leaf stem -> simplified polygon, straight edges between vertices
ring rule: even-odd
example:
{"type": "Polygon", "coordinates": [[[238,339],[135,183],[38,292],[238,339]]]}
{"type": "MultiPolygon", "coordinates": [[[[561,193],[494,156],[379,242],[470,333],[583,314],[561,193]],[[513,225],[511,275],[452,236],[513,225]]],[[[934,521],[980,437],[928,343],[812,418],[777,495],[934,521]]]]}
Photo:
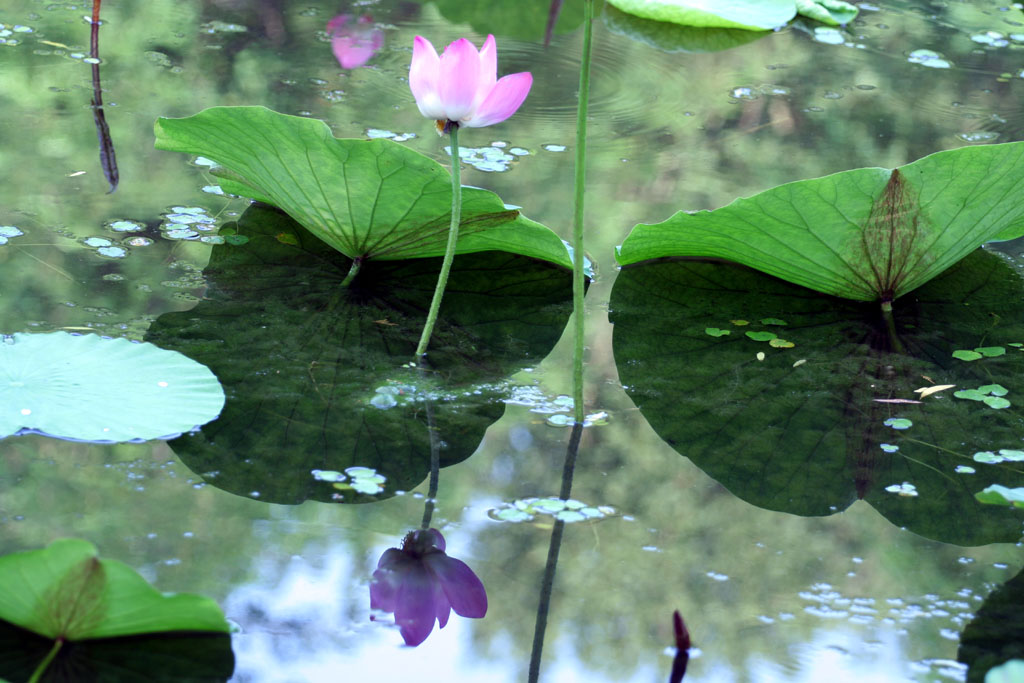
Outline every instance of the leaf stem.
{"type": "Polygon", "coordinates": [[[897,333],[892,307],[892,301],[885,300],[881,302],[881,306],[882,316],[885,322],[892,349],[896,352],[901,354],[905,353],[905,349],[897,333]]]}
{"type": "Polygon", "coordinates": [[[350,269],[341,284],[341,287],[347,288],[359,272],[363,261],[362,257],[356,257],[352,262],[350,269]]]}
{"type": "Polygon", "coordinates": [[[63,645],[64,641],[63,637],[58,637],[53,646],[47,655],[37,667],[28,681],[28,683],[37,683],[45,672],[50,664],[56,656],[63,645]]]}
{"type": "Polygon", "coordinates": [[[415,353],[415,358],[418,362],[425,354],[436,321],[453,259],[456,246],[461,218],[461,189],[459,148],[457,135],[458,123],[448,122],[445,127],[450,134],[451,143],[450,147],[452,163],[452,198],[451,221],[446,249],[434,294],[420,340],[415,353]]]}
{"type": "Polygon", "coordinates": [[[583,424],[585,414],[583,398],[583,361],[585,324],[584,305],[585,284],[584,263],[585,259],[584,236],[586,132],[589,97],[589,87],[592,39],[593,0],[584,0],[584,30],[578,98],[576,142],[574,175],[573,264],[574,354],[573,359],[573,380],[574,418],[577,423],[583,424]]]}

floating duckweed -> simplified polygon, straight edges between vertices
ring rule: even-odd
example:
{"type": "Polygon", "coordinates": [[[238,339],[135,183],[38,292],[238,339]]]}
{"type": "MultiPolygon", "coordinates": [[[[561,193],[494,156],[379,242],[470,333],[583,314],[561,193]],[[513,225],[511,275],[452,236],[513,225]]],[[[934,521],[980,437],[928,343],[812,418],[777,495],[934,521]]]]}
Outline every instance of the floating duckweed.
{"type": "Polygon", "coordinates": [[[760,320],[760,323],[764,325],[769,325],[784,326],[788,324],[786,321],[776,318],[768,317],[770,318],[764,318],[760,320]]]}
{"type": "Polygon", "coordinates": [[[1011,505],[1016,508],[1024,508],[1024,488],[1010,488],[996,484],[988,487],[981,492],[976,493],[975,497],[979,502],[991,504],[1004,505],[1011,505]]]}
{"type": "Polygon", "coordinates": [[[898,446],[886,443],[881,443],[880,447],[884,452],[889,453],[897,452],[900,448],[898,446]]]}
{"type": "Polygon", "coordinates": [[[989,142],[999,137],[1000,133],[995,131],[971,131],[957,134],[957,137],[966,142],[973,143],[980,143],[989,142]]]}
{"type": "Polygon", "coordinates": [[[709,327],[704,330],[705,334],[714,337],[719,337],[730,334],[732,332],[729,330],[724,330],[719,328],[713,327],[709,327]]]}
{"type": "Polygon", "coordinates": [[[137,232],[145,229],[145,225],[141,222],[129,220],[113,220],[105,224],[105,227],[115,232],[137,232]]]}
{"type": "MultiPolygon", "coordinates": [[[[341,491],[353,491],[367,495],[375,495],[384,491],[383,485],[386,481],[386,476],[377,473],[375,469],[366,467],[354,466],[345,469],[344,473],[330,470],[312,470],[311,473],[316,480],[332,483],[335,488],[341,491]]],[[[340,493],[333,496],[336,500],[344,497],[340,493]]]]}
{"type": "Polygon", "coordinates": [[[958,465],[955,469],[956,473],[968,474],[972,474],[976,473],[976,469],[972,467],[964,465],[958,465]]]}
{"type": "Polygon", "coordinates": [[[141,236],[135,236],[124,240],[123,244],[130,247],[135,247],[148,246],[153,244],[153,240],[147,237],[141,236]]]}
{"type": "Polygon", "coordinates": [[[546,144],[541,146],[543,149],[550,152],[562,152],[566,151],[567,147],[565,145],[553,144],[546,144]]]}
{"type": "Polygon", "coordinates": [[[99,237],[89,237],[83,239],[82,243],[87,246],[94,248],[107,247],[111,246],[113,242],[107,238],[99,237]]]}
{"type": "Polygon", "coordinates": [[[568,523],[602,519],[615,515],[617,511],[611,506],[592,506],[578,500],[572,499],[564,500],[554,497],[538,498],[532,497],[514,501],[488,511],[488,516],[496,521],[511,522],[523,522],[532,521],[537,515],[548,515],[558,520],[568,523]]]}
{"type": "Polygon", "coordinates": [[[974,361],[983,357],[982,354],[969,350],[956,350],[951,354],[954,358],[965,361],[974,361]]]}
{"type": "Polygon", "coordinates": [[[1003,409],[1007,408],[1012,404],[1007,399],[995,396],[990,396],[983,399],[983,402],[991,408],[996,409],[1003,409]]]}
{"type": "Polygon", "coordinates": [[[731,89],[729,93],[730,97],[737,100],[754,100],[758,99],[759,95],[758,91],[754,88],[747,86],[739,86],[731,89]]]}
{"type": "Polygon", "coordinates": [[[165,237],[174,240],[187,240],[199,237],[199,233],[193,230],[181,228],[183,229],[173,229],[165,232],[165,237]]]}
{"type": "Polygon", "coordinates": [[[126,248],[117,246],[105,246],[97,249],[97,253],[102,256],[109,258],[123,258],[128,255],[128,251],[126,248]]]}
{"type": "Polygon", "coordinates": [[[730,323],[737,326],[744,326],[749,325],[749,321],[744,320],[740,319],[735,319],[737,320],[730,320],[730,323]]]}
{"type": "Polygon", "coordinates": [[[919,49],[911,52],[908,56],[908,61],[914,63],[931,68],[949,68],[953,65],[947,60],[945,60],[941,54],[927,49],[919,49]]]}
{"type": "Polygon", "coordinates": [[[1004,355],[1006,353],[1006,349],[1001,346],[996,346],[992,347],[983,347],[975,348],[974,351],[985,357],[995,357],[1004,355]]]}
{"type": "Polygon", "coordinates": [[[397,142],[402,142],[416,137],[416,133],[397,133],[384,129],[368,128],[365,132],[366,136],[371,139],[391,139],[397,142]]]}
{"type": "Polygon", "coordinates": [[[769,346],[776,348],[792,348],[796,347],[794,343],[780,338],[776,338],[769,341],[769,346]]]}
{"type": "Polygon", "coordinates": [[[985,393],[975,389],[970,389],[966,390],[961,390],[954,392],[954,398],[977,401],[982,401],[985,397],[985,393]]]}
{"type": "Polygon", "coordinates": [[[1024,451],[1012,449],[1000,449],[999,454],[988,451],[977,452],[972,456],[974,461],[986,464],[998,464],[1004,462],[1024,462],[1024,451]]]}
{"type": "Polygon", "coordinates": [[[224,190],[218,185],[206,185],[201,188],[202,192],[215,195],[225,195],[224,190]]]}
{"type": "Polygon", "coordinates": [[[886,426],[890,426],[894,429],[901,430],[909,429],[913,424],[911,420],[904,418],[888,418],[882,423],[886,426]]]}
{"type": "Polygon", "coordinates": [[[762,342],[767,342],[777,338],[777,335],[771,332],[763,331],[748,331],[744,334],[752,340],[762,342]]]}
{"type": "Polygon", "coordinates": [[[971,35],[971,40],[977,43],[994,47],[1004,47],[1008,45],[1009,41],[1006,35],[998,31],[991,30],[971,35]]]}
{"type": "Polygon", "coordinates": [[[833,45],[841,45],[845,43],[845,38],[841,31],[835,28],[829,27],[819,27],[814,28],[813,39],[817,42],[833,45]]]}
{"type": "Polygon", "coordinates": [[[0,245],[6,245],[11,238],[23,235],[24,233],[16,227],[12,226],[0,226],[0,245]]]}
{"type": "Polygon", "coordinates": [[[513,147],[508,150],[511,155],[518,156],[525,156],[529,155],[529,151],[527,149],[519,147],[513,147]]]}
{"type": "Polygon", "coordinates": [[[917,497],[918,493],[915,486],[906,481],[901,484],[896,484],[885,487],[886,492],[896,493],[901,496],[906,497],[917,497]]]}
{"type": "Polygon", "coordinates": [[[218,235],[205,235],[200,237],[199,241],[204,243],[213,244],[223,244],[226,242],[225,238],[218,235]]]}
{"type": "MultiPolygon", "coordinates": [[[[503,172],[509,170],[511,162],[515,160],[514,156],[497,147],[491,146],[477,148],[459,147],[460,160],[478,170],[485,172],[503,172]]],[[[450,146],[444,149],[450,154],[450,146]]]]}
{"type": "Polygon", "coordinates": [[[571,426],[575,421],[573,416],[561,413],[548,416],[546,422],[551,426],[562,427],[571,426]]]}
{"type": "Polygon", "coordinates": [[[401,393],[400,389],[394,386],[385,386],[376,388],[374,396],[370,400],[370,404],[377,408],[384,410],[392,408],[398,405],[397,396],[401,393]]]}

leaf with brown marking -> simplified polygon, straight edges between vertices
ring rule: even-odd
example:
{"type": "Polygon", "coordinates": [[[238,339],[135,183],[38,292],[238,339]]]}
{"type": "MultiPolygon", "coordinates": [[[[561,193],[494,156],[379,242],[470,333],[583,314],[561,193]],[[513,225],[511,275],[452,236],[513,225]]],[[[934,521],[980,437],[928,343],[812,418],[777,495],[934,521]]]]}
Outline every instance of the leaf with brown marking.
{"type": "Polygon", "coordinates": [[[968,147],[936,153],[897,169],[863,168],[781,185],[712,211],[680,212],[660,224],[637,225],[617,251],[621,266],[664,257],[724,258],[820,292],[850,299],[889,302],[923,285],[988,241],[1010,239],[1024,234],[1024,142],[968,147]]]}

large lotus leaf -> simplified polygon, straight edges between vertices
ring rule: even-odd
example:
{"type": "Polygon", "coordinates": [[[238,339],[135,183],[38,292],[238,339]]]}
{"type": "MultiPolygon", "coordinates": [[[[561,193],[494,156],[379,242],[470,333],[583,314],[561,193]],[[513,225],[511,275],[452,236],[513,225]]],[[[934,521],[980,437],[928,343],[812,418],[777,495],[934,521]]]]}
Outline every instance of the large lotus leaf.
{"type": "Polygon", "coordinates": [[[766,0],[607,0],[610,4],[627,13],[653,20],[697,27],[733,28],[749,30],[770,30],[784,25],[798,13],[830,25],[844,24],[854,19],[858,12],[857,6],[840,0],[766,0]]]}
{"type": "Polygon", "coordinates": [[[46,549],[14,553],[0,557],[0,618],[51,639],[82,640],[177,631],[229,632],[229,626],[216,603],[205,597],[187,594],[165,595],[156,590],[132,569],[121,562],[97,558],[95,546],[79,539],[62,539],[51,543],[46,549]]]}
{"type": "Polygon", "coordinates": [[[975,454],[1020,448],[1020,405],[1024,405],[1024,350],[1024,316],[1024,287],[1016,270],[1001,257],[980,250],[904,300],[895,312],[896,337],[891,336],[877,306],[825,296],[736,265],[687,261],[654,263],[622,270],[615,283],[610,300],[615,355],[623,386],[646,419],[663,439],[738,496],[757,506],[807,516],[833,514],[862,498],[895,524],[929,538],[966,546],[1019,539],[1024,511],[981,504],[973,495],[991,483],[1024,486],[1024,472],[1012,460],[975,454]],[[992,355],[970,362],[953,357],[953,351],[979,349],[992,355]],[[918,390],[937,385],[956,385],[923,398],[918,390]]]}
{"type": "Polygon", "coordinates": [[[170,443],[184,463],[212,484],[233,493],[279,503],[299,503],[306,499],[370,502],[416,486],[430,472],[430,425],[439,437],[441,466],[463,461],[476,450],[486,429],[503,414],[508,375],[545,357],[561,334],[570,311],[571,272],[541,262],[500,252],[456,257],[429,351],[430,372],[401,367],[412,360],[440,268],[440,258],[368,263],[348,287],[340,287],[350,262],[275,210],[254,205],[241,218],[237,231],[249,238],[244,245],[216,245],[203,275],[209,284],[205,299],[191,311],[162,315],[149,329],[149,338],[203,360],[219,374],[229,396],[222,418],[197,433],[170,443]],[[361,490],[346,471],[354,467],[368,468],[383,479],[377,492],[372,482],[361,490]],[[348,475],[344,482],[325,472],[348,475]]]}
{"type": "Polygon", "coordinates": [[[224,394],[216,377],[205,367],[179,353],[121,338],[113,339],[92,335],[73,335],[63,331],[43,334],[16,333],[0,341],[0,438],[15,434],[34,433],[73,440],[109,442],[172,438],[216,418],[224,404],[224,394]]]}
{"type": "Polygon", "coordinates": [[[981,683],[986,680],[986,672],[1012,659],[1024,660],[1024,572],[1021,572],[992,592],[977,611],[975,619],[968,624],[961,636],[957,659],[968,666],[967,683],[981,683]]]}
{"type": "MultiPolygon", "coordinates": [[[[222,189],[278,206],[322,240],[350,258],[391,260],[444,255],[450,222],[451,180],[448,170],[433,160],[392,140],[335,139],[323,121],[280,114],[261,107],[214,107],[183,119],[160,118],[155,124],[156,148],[199,155],[221,164],[222,189]]],[[[507,207],[494,192],[464,186],[457,254],[494,250],[520,254],[571,267],[568,249],[554,232],[507,207]]]]}
{"type": "MultiPolygon", "coordinates": [[[[498,37],[499,46],[503,36],[529,41],[539,41],[544,37],[555,3],[561,4],[555,10],[558,16],[552,33],[559,34],[570,33],[578,28],[583,20],[583,0],[496,0],[480,3],[463,0],[428,0],[439,10],[446,20],[454,24],[468,24],[479,35],[494,34],[498,37]]],[[[524,70],[503,62],[501,67],[513,71],[524,70]]]]}
{"type": "Polygon", "coordinates": [[[703,53],[719,51],[734,48],[760,39],[770,34],[740,29],[697,27],[682,25],[642,18],[619,10],[612,6],[607,6],[602,15],[605,23],[612,32],[620,34],[666,52],[703,53]]]}
{"type": "MultiPolygon", "coordinates": [[[[155,634],[70,642],[65,643],[39,679],[39,683],[81,683],[85,681],[102,681],[106,683],[213,683],[227,681],[233,673],[234,663],[230,635],[223,633],[176,633],[170,634],[155,634]]],[[[0,620],[0,679],[16,683],[26,683],[53,647],[53,641],[0,620]]]]}
{"type": "Polygon", "coordinates": [[[625,12],[648,19],[698,27],[734,28],[752,30],[770,30],[785,24],[796,15],[794,0],[607,0],[610,4],[625,12]]]}
{"type": "Polygon", "coordinates": [[[897,169],[866,168],[785,184],[712,211],[680,212],[660,224],[636,226],[618,250],[618,261],[623,265],[666,256],[718,257],[734,261],[821,292],[851,299],[890,301],[921,286],[988,240],[1012,238],[1024,232],[1024,142],[961,148],[934,154],[897,169]]]}

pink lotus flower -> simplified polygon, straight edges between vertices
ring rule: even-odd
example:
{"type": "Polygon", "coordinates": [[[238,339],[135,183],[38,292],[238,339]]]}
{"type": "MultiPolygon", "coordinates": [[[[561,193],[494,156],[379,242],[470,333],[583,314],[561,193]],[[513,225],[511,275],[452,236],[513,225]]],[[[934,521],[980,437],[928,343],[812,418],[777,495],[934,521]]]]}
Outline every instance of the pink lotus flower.
{"type": "Polygon", "coordinates": [[[467,38],[459,39],[449,45],[439,58],[431,42],[420,36],[415,36],[409,78],[409,84],[419,109],[424,116],[442,123],[452,122],[462,127],[481,127],[496,124],[510,117],[524,101],[532,84],[532,76],[528,71],[509,75],[497,80],[497,61],[495,38],[490,34],[479,52],[467,38]]]}
{"type": "Polygon", "coordinates": [[[487,598],[483,584],[466,564],[445,554],[445,541],[441,533],[435,529],[411,531],[404,539],[401,549],[389,548],[381,557],[370,584],[371,608],[394,614],[402,636],[408,646],[416,646],[423,642],[432,631],[436,620],[442,629],[447,623],[452,609],[461,617],[483,618],[487,610],[487,598]]]}
{"type": "Polygon", "coordinates": [[[343,14],[335,17],[328,22],[326,29],[331,36],[332,51],[342,67],[346,69],[354,69],[362,66],[383,46],[383,32],[379,29],[373,27],[371,15],[363,15],[353,22],[353,17],[347,14],[343,14]]]}

